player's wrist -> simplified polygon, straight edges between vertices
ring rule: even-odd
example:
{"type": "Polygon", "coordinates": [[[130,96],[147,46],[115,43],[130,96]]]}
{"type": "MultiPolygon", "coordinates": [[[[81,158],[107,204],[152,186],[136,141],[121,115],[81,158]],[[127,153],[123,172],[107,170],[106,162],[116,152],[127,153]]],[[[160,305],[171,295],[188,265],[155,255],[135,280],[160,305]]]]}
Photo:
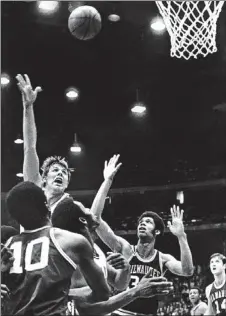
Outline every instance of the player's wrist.
{"type": "Polygon", "coordinates": [[[187,234],[184,232],[180,234],[176,237],[179,239],[187,239],[187,234]]]}

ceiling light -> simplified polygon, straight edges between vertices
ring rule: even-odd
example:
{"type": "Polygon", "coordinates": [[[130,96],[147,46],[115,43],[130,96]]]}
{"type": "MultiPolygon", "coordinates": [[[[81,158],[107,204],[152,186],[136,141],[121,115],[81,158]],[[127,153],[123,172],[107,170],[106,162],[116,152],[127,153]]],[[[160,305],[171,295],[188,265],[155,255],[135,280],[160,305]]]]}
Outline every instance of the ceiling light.
{"type": "Polygon", "coordinates": [[[22,144],[23,142],[23,141],[19,136],[15,141],[14,139],[14,143],[18,144],[22,144]]]}
{"type": "Polygon", "coordinates": [[[74,153],[80,153],[82,151],[81,147],[78,142],[77,139],[77,135],[75,132],[74,136],[74,140],[73,144],[70,148],[70,151],[74,153]]]}
{"type": "Polygon", "coordinates": [[[78,98],[79,94],[77,89],[73,88],[69,88],[66,93],[66,97],[71,100],[76,100],[78,98]]]}
{"type": "Polygon", "coordinates": [[[133,113],[142,114],[146,111],[146,107],[143,105],[139,105],[141,104],[137,105],[134,105],[132,109],[131,110],[133,113]]]}
{"type": "Polygon", "coordinates": [[[59,1],[39,1],[38,3],[38,7],[41,12],[46,13],[50,13],[54,12],[58,9],[59,5],[59,1]]]}
{"type": "Polygon", "coordinates": [[[81,147],[77,144],[78,145],[73,144],[75,145],[71,146],[70,151],[76,153],[80,153],[81,151],[81,147]]]}
{"type": "Polygon", "coordinates": [[[154,18],[156,19],[152,20],[151,25],[150,25],[153,30],[157,32],[161,32],[165,30],[166,28],[166,27],[162,18],[158,17],[159,18],[154,18]]]}
{"type": "Polygon", "coordinates": [[[17,173],[16,176],[20,178],[24,177],[23,176],[23,173],[17,173]]]}
{"type": "Polygon", "coordinates": [[[4,86],[8,85],[10,81],[9,76],[6,74],[2,74],[1,77],[1,85],[4,86]]]}
{"type": "Polygon", "coordinates": [[[108,16],[108,20],[112,22],[118,22],[120,20],[120,16],[116,14],[111,14],[108,16]]]}

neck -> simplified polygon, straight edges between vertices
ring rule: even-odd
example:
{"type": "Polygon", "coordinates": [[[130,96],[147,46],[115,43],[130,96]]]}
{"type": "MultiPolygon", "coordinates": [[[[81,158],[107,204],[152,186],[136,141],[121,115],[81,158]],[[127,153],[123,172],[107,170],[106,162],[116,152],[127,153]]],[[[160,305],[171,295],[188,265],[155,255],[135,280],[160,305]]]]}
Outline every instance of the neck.
{"type": "Polygon", "coordinates": [[[48,205],[50,207],[56,202],[63,196],[64,192],[58,192],[60,193],[56,192],[58,193],[49,190],[45,190],[45,193],[48,205]]]}
{"type": "Polygon", "coordinates": [[[200,300],[196,301],[198,302],[192,303],[193,307],[197,306],[200,302],[200,300]]]}
{"type": "Polygon", "coordinates": [[[226,280],[226,276],[225,272],[220,273],[222,274],[216,275],[214,277],[214,281],[217,287],[218,286],[219,286],[223,284],[223,282],[224,284],[226,280]]]}
{"type": "Polygon", "coordinates": [[[141,257],[145,259],[146,258],[153,256],[154,254],[155,248],[154,250],[155,239],[151,240],[153,241],[146,242],[148,241],[143,241],[139,239],[137,246],[137,251],[140,256],[141,257]]]}

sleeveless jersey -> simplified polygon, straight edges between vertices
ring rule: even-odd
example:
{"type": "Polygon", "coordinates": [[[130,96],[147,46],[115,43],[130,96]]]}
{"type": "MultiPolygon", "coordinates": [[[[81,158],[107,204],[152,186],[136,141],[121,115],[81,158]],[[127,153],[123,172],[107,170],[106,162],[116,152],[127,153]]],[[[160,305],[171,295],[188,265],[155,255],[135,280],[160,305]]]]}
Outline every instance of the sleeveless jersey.
{"type": "Polygon", "coordinates": [[[208,291],[207,295],[210,300],[212,304],[212,307],[214,311],[215,315],[226,316],[226,280],[223,285],[219,287],[216,286],[214,282],[209,286],[209,290],[207,286],[207,291],[208,291]]]}
{"type": "MultiPolygon", "coordinates": [[[[137,285],[145,274],[151,270],[150,277],[158,277],[162,275],[163,270],[163,266],[161,258],[159,251],[155,250],[154,255],[150,258],[146,259],[142,259],[139,255],[136,250],[136,246],[132,246],[134,251],[133,255],[129,261],[130,265],[131,281],[130,279],[129,288],[137,286],[137,285]]],[[[133,313],[140,314],[156,314],[158,307],[158,300],[156,296],[152,298],[139,298],[125,306],[121,309],[119,311],[124,313],[124,315],[132,315],[133,313]]]]}
{"type": "MultiPolygon", "coordinates": [[[[94,244],[94,260],[95,262],[102,270],[106,279],[107,279],[108,275],[107,270],[107,264],[106,257],[102,250],[101,250],[97,244],[94,244]]],[[[69,296],[68,306],[67,315],[71,315],[74,316],[74,315],[78,315],[78,310],[77,312],[75,301],[69,296]]],[[[84,286],[86,286],[87,285],[85,280],[84,286]]]]}
{"type": "Polygon", "coordinates": [[[7,285],[11,292],[10,298],[6,303],[4,313],[7,315],[43,316],[64,315],[67,307],[68,295],[72,275],[77,266],[74,263],[61,248],[54,236],[54,229],[49,226],[30,231],[25,231],[19,235],[13,237],[7,242],[7,246],[13,250],[15,260],[12,267],[7,275],[7,285]]]}

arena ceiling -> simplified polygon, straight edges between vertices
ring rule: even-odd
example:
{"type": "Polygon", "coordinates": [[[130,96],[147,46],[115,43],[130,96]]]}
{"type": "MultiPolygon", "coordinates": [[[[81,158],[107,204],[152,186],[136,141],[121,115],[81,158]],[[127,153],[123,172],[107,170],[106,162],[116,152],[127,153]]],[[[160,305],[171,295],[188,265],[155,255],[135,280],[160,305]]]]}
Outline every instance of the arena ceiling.
{"type": "Polygon", "coordinates": [[[14,144],[14,140],[22,130],[22,109],[21,98],[14,79],[17,73],[28,73],[34,86],[41,85],[43,89],[35,105],[35,113],[38,132],[38,153],[41,162],[49,155],[58,155],[67,156],[71,167],[76,168],[69,190],[90,189],[97,189],[101,182],[104,160],[108,159],[115,153],[120,153],[123,165],[115,180],[114,187],[146,186],[226,178],[226,112],[224,107],[215,108],[215,106],[226,102],[226,8],[225,4],[219,19],[217,39],[218,52],[208,57],[189,61],[175,59],[170,57],[170,43],[168,33],[159,36],[153,35],[149,28],[150,19],[157,15],[157,8],[154,1],[125,2],[114,2],[104,1],[91,3],[99,10],[102,17],[102,30],[95,39],[87,42],[77,40],[68,32],[67,23],[69,14],[67,2],[62,2],[59,10],[51,18],[38,13],[34,2],[1,1],[2,25],[2,72],[6,72],[13,78],[9,87],[2,89],[2,189],[5,192],[20,180],[16,176],[17,172],[22,171],[23,155],[22,146],[14,144]],[[147,105],[147,115],[141,118],[133,117],[130,111],[131,105],[136,101],[136,89],[139,89],[139,98],[147,105]],[[80,89],[80,97],[77,102],[69,103],[64,94],[69,85],[80,89]],[[69,150],[75,133],[83,146],[83,154],[75,156],[70,154],[69,150]],[[120,15],[121,21],[117,23],[108,22],[107,16],[114,11],[120,15]]]}

